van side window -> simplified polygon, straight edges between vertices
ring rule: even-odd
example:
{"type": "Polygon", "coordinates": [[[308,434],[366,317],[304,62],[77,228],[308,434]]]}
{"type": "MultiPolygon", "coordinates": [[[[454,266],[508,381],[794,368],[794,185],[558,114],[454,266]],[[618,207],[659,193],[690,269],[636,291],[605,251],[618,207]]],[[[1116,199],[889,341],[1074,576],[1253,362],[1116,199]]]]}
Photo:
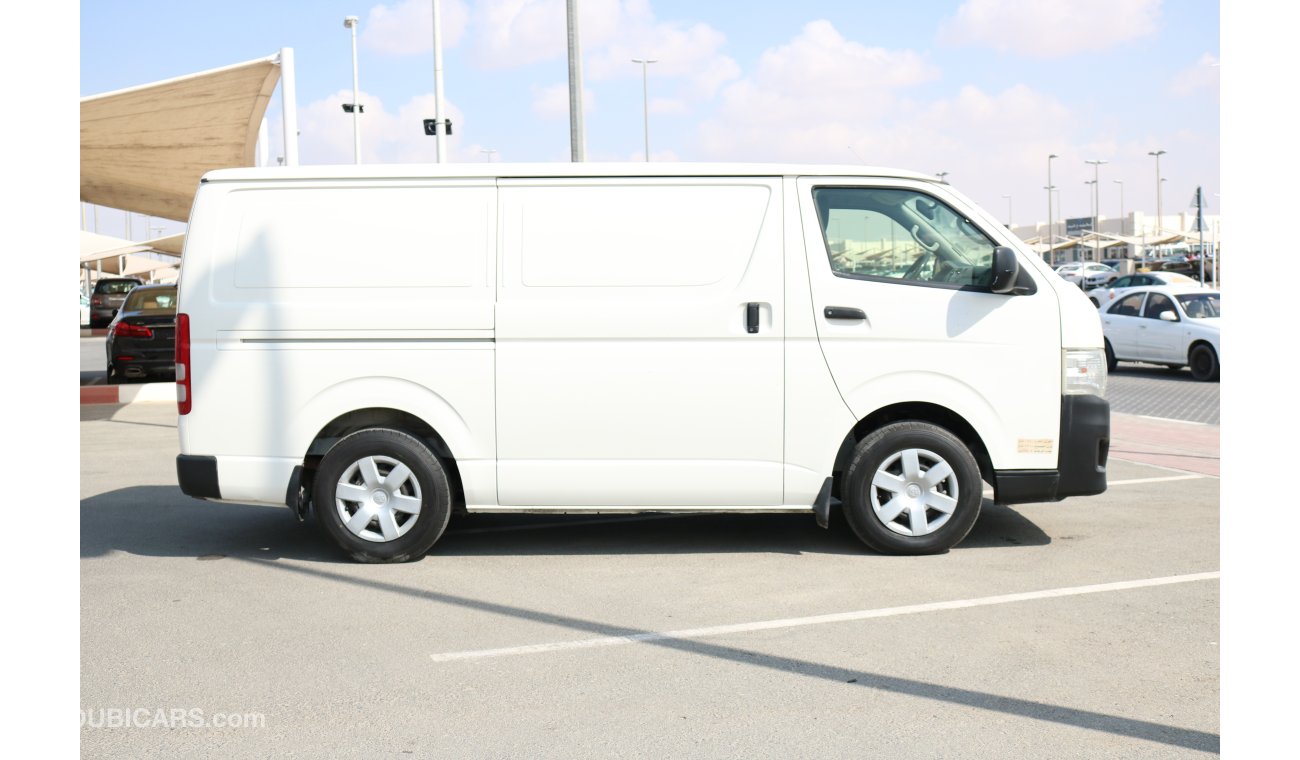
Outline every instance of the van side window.
{"type": "Polygon", "coordinates": [[[915,191],[901,189],[818,187],[813,192],[833,272],[841,277],[988,288],[993,280],[992,261],[995,244],[966,218],[936,199],[915,191]]]}

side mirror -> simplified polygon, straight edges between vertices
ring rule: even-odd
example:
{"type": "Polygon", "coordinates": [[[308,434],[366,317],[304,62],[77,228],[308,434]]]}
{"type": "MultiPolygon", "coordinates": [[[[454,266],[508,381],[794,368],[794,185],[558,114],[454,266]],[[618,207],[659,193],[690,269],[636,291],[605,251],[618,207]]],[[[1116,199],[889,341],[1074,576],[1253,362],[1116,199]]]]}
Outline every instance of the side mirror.
{"type": "Polygon", "coordinates": [[[992,264],[993,270],[993,280],[991,288],[994,293],[1003,294],[1014,293],[1019,276],[1020,270],[1017,255],[1011,247],[997,247],[994,252],[992,264]]]}
{"type": "Polygon", "coordinates": [[[1160,312],[1159,320],[1170,322],[1177,322],[1178,318],[1174,311],[1170,310],[1160,312]]]}

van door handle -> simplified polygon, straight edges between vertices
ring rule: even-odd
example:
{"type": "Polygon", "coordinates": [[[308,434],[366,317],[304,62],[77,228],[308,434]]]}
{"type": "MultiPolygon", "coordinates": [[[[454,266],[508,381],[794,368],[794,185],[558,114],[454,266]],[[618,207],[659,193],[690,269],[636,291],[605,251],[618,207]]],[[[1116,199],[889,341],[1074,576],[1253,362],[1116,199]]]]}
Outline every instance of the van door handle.
{"type": "Polygon", "coordinates": [[[857,308],[834,306],[828,306],[824,308],[824,315],[826,319],[845,320],[866,320],[866,315],[864,311],[857,308]]]}
{"type": "Polygon", "coordinates": [[[746,307],[746,325],[747,333],[753,334],[759,331],[760,304],[755,302],[749,302],[746,307]]]}

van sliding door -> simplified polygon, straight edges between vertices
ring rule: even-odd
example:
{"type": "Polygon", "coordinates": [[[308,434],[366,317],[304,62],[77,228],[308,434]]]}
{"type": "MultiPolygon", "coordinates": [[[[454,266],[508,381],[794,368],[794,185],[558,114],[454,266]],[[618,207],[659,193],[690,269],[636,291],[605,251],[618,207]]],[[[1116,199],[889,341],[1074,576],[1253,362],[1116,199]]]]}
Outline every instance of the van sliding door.
{"type": "Polygon", "coordinates": [[[502,253],[496,316],[498,444],[498,501],[503,506],[592,508],[770,506],[783,503],[783,275],[781,187],[778,179],[613,179],[502,180],[499,184],[502,253]]]}

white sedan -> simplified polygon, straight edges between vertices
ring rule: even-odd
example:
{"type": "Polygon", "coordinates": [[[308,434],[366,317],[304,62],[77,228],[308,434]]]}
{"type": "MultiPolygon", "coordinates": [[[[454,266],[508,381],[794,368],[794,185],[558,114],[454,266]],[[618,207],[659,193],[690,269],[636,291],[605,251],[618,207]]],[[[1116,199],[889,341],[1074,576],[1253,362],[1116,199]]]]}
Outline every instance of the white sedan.
{"type": "Polygon", "coordinates": [[[1112,372],[1119,361],[1134,361],[1164,364],[1170,367],[1190,366],[1194,379],[1206,381],[1218,381],[1220,372],[1220,292],[1199,287],[1159,286],[1135,289],[1100,308],[1108,368],[1112,372]]]}
{"type": "Polygon", "coordinates": [[[1078,262],[1060,267],[1055,271],[1058,275],[1067,281],[1086,289],[1094,288],[1105,284],[1119,276],[1118,270],[1104,264],[1092,262],[1078,262]]]}
{"type": "Polygon", "coordinates": [[[1099,307],[1108,303],[1129,290],[1138,287],[1166,285],[1188,287],[1200,287],[1198,281],[1185,275],[1174,272],[1158,272],[1141,273],[1121,276],[1103,286],[1091,289],[1087,293],[1094,306],[1099,307]]]}

